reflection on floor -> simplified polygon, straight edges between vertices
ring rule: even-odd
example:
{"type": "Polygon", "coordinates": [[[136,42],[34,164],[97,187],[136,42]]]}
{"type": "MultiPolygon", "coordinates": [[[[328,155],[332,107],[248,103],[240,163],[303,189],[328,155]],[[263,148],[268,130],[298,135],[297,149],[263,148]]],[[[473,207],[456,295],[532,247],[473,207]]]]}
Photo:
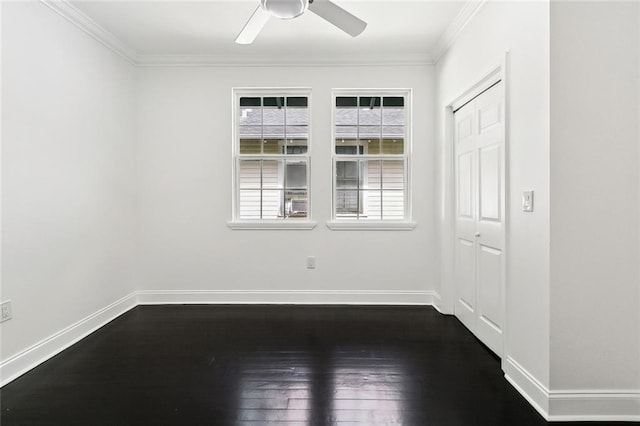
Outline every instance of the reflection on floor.
{"type": "Polygon", "coordinates": [[[239,421],[256,422],[297,422],[308,425],[314,418],[325,419],[331,423],[386,424],[402,424],[411,407],[405,406],[404,395],[408,393],[405,387],[411,380],[402,360],[402,353],[388,353],[368,356],[364,364],[362,358],[363,350],[337,350],[316,359],[313,352],[274,352],[262,354],[260,358],[249,358],[238,360],[239,370],[239,421]]]}
{"type": "Polygon", "coordinates": [[[1,425],[381,425],[545,425],[544,419],[504,380],[499,361],[453,317],[443,316],[427,307],[205,306],[139,306],[2,389],[1,425]]]}

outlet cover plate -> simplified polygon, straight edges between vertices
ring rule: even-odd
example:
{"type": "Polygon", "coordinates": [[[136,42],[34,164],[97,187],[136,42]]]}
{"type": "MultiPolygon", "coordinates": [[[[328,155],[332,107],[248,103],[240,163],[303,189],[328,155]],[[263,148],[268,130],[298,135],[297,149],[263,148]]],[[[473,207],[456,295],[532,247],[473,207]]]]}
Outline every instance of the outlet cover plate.
{"type": "Polygon", "coordinates": [[[10,320],[12,318],[11,301],[5,301],[7,302],[3,302],[0,306],[0,310],[1,314],[0,323],[3,322],[10,320]]]}
{"type": "Polygon", "coordinates": [[[315,256],[308,256],[306,260],[306,263],[307,269],[315,269],[316,267],[316,260],[315,256]]]}

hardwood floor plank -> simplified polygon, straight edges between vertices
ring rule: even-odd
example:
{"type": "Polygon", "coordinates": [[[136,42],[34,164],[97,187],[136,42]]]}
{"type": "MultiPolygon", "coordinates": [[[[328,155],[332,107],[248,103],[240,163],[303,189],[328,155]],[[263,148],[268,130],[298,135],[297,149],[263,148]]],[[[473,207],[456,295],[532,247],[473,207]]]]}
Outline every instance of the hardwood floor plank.
{"type": "Polygon", "coordinates": [[[139,306],[1,389],[1,426],[26,425],[234,425],[300,425],[311,426],[338,425],[403,425],[430,426],[501,425],[534,426],[547,424],[525,400],[505,381],[498,359],[482,345],[453,317],[441,315],[427,307],[283,306],[139,306]]]}

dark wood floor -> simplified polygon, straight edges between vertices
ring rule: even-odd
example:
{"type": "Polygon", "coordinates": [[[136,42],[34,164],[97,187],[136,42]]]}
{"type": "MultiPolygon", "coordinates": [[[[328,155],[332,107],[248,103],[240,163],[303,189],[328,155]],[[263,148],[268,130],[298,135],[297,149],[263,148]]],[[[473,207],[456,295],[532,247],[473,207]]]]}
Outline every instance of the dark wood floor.
{"type": "Polygon", "coordinates": [[[1,389],[1,426],[20,425],[248,425],[284,424],[291,425],[545,425],[544,421],[504,379],[498,360],[452,317],[444,316],[427,307],[209,306],[140,306],[125,314],[72,347],[1,389]]]}

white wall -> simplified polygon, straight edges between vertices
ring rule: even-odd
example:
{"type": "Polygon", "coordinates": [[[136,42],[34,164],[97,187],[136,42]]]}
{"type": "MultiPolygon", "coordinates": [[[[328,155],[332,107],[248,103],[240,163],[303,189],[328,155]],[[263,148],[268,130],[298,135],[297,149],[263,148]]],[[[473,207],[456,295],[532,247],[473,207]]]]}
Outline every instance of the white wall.
{"type": "Polygon", "coordinates": [[[4,2],[2,16],[2,278],[1,299],[12,301],[13,319],[2,324],[2,361],[125,296],[132,288],[133,219],[134,113],[134,71],[132,67],[40,2],[4,2]]]}
{"type": "Polygon", "coordinates": [[[553,2],[551,9],[551,184],[551,385],[553,389],[640,391],[639,255],[640,189],[638,172],[640,135],[638,124],[640,101],[638,77],[640,71],[639,2],[553,2]]]}
{"type": "MultiPolygon", "coordinates": [[[[425,292],[434,288],[438,269],[435,234],[433,151],[433,85],[432,66],[368,67],[264,67],[142,68],[138,70],[137,107],[140,171],[141,246],[138,288],[156,290],[281,290],[425,292]],[[331,88],[413,88],[413,218],[418,224],[413,231],[331,231],[324,225],[331,217],[331,88]],[[319,223],[313,231],[242,231],[229,229],[225,223],[231,219],[232,145],[232,87],[310,87],[312,91],[312,148],[311,171],[312,219],[319,223]],[[306,270],[304,259],[309,255],[317,256],[317,270],[306,270]]],[[[306,301],[323,301],[311,295],[306,301]]],[[[425,298],[411,296],[418,303],[425,298]]]]}
{"type": "Polygon", "coordinates": [[[453,200],[452,147],[446,144],[445,107],[504,61],[505,52],[509,50],[507,100],[508,104],[507,149],[509,167],[507,174],[507,305],[505,358],[514,360],[544,387],[549,384],[549,132],[549,4],[542,2],[488,2],[468,24],[450,49],[436,65],[436,85],[438,89],[436,111],[438,159],[438,187],[445,191],[438,194],[438,205],[443,267],[441,294],[443,298],[442,309],[451,313],[453,305],[452,252],[451,243],[453,200]],[[523,213],[520,209],[521,192],[526,190],[535,190],[535,213],[523,213]]]}

